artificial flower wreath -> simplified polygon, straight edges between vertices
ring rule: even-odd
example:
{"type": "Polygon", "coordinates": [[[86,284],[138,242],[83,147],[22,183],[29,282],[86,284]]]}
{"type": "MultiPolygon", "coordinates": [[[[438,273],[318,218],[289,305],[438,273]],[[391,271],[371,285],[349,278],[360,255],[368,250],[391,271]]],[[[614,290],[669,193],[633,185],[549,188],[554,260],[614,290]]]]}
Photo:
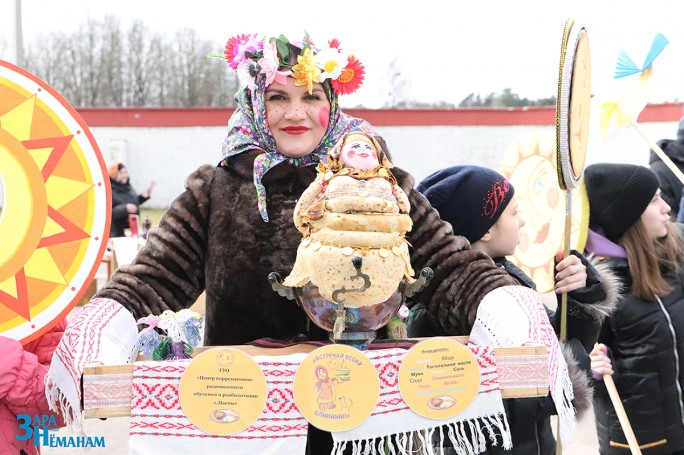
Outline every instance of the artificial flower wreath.
{"type": "Polygon", "coordinates": [[[225,59],[232,69],[236,71],[241,84],[252,89],[256,86],[255,82],[258,77],[264,77],[266,87],[274,82],[285,85],[287,76],[294,77],[296,87],[306,85],[310,94],[314,83],[323,83],[328,79],[337,95],[352,94],[363,84],[365,73],[364,67],[356,57],[351,54],[343,52],[337,39],[331,40],[326,47],[320,48],[316,47],[307,33],[301,43],[291,43],[284,35],[269,38],[261,37],[257,34],[241,34],[228,39],[223,54],[210,54],[209,57],[225,59]],[[300,49],[296,64],[290,65],[290,54],[293,48],[300,49]],[[280,70],[280,68],[289,68],[289,70],[280,70]]]}

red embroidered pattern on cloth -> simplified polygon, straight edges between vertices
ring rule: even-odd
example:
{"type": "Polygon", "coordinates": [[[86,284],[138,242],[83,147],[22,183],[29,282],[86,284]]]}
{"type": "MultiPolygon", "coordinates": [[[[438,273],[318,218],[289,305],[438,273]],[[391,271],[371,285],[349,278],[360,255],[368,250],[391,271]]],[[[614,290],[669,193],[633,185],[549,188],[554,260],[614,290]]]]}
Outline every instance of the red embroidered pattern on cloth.
{"type": "Polygon", "coordinates": [[[138,362],[134,364],[130,428],[130,435],[191,437],[233,439],[289,438],[306,437],[308,424],[296,408],[292,392],[292,384],[299,362],[275,362],[271,361],[259,362],[267,381],[267,400],[266,405],[259,419],[251,426],[237,435],[221,436],[206,434],[193,425],[184,415],[178,398],[180,379],[189,361],[172,362],[138,362]],[[166,413],[160,414],[160,409],[166,413]]]}
{"type": "Polygon", "coordinates": [[[70,330],[65,333],[65,336],[71,336],[78,339],[69,340],[70,344],[60,343],[56,350],[56,355],[60,357],[69,374],[76,384],[80,381],[81,371],[74,370],[74,365],[83,366],[87,363],[96,358],[99,353],[99,341],[101,338],[102,332],[106,326],[123,308],[119,305],[96,305],[95,299],[91,305],[84,306],[77,318],[70,322],[70,330]],[[67,350],[67,346],[74,346],[77,345],[83,345],[82,350],[75,352],[67,350]],[[93,330],[80,330],[82,324],[87,326],[96,328],[93,330]]]}
{"type": "MultiPolygon", "coordinates": [[[[219,436],[204,433],[187,420],[182,411],[178,397],[179,382],[189,361],[159,362],[138,362],[134,364],[130,429],[131,436],[141,436],[242,439],[306,438],[308,424],[297,409],[293,395],[293,380],[297,369],[304,356],[299,354],[298,361],[274,361],[263,357],[255,358],[266,376],[268,394],[265,408],[258,420],[251,426],[237,435],[219,436]]],[[[380,379],[380,399],[369,421],[375,416],[409,410],[401,396],[398,385],[398,371],[407,350],[402,349],[384,349],[365,352],[375,367],[380,379]]],[[[469,346],[481,369],[481,380],[480,395],[500,389],[492,347],[487,346],[469,346]]],[[[296,356],[286,356],[278,359],[291,359],[296,356]]]]}
{"type": "Polygon", "coordinates": [[[500,374],[500,385],[503,389],[512,388],[541,387],[548,387],[549,383],[548,366],[548,361],[546,357],[536,356],[502,356],[497,359],[497,369],[500,374]]]}

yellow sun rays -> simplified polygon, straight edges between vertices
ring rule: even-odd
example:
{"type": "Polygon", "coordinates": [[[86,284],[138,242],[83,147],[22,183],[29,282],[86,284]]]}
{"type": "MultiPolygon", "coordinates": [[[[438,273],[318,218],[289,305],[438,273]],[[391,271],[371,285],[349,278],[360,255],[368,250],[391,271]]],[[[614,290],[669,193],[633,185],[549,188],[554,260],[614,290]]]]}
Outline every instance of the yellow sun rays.
{"type": "Polygon", "coordinates": [[[4,251],[10,251],[11,257],[0,257],[0,303],[25,319],[30,319],[30,310],[34,303],[29,301],[29,293],[26,288],[28,279],[40,280],[61,287],[67,286],[67,280],[49,247],[85,238],[87,234],[59,210],[92,188],[92,183],[53,174],[71,140],[71,136],[46,138],[34,137],[33,121],[37,113],[35,94],[0,115],[0,154],[5,154],[5,162],[10,163],[14,160],[21,160],[22,175],[5,175],[10,172],[0,166],[0,173],[5,183],[5,196],[6,202],[0,221],[0,228],[9,234],[2,241],[4,251]],[[12,206],[9,201],[20,196],[26,202],[26,206],[12,206]],[[30,194],[17,194],[25,192],[28,187],[30,194]],[[15,212],[21,216],[12,216],[15,212]]]}

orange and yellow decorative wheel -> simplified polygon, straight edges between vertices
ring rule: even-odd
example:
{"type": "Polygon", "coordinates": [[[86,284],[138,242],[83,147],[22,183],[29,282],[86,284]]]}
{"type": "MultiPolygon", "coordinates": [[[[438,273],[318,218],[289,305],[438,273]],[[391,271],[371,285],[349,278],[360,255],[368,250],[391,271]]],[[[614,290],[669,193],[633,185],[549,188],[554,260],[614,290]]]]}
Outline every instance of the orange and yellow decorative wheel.
{"type": "Polygon", "coordinates": [[[111,194],[104,160],[87,125],[68,102],[52,88],[32,74],[7,62],[0,61],[0,183],[3,189],[0,196],[0,334],[27,343],[48,330],[71,310],[81,298],[92,281],[106,249],[111,213],[111,194]]]}

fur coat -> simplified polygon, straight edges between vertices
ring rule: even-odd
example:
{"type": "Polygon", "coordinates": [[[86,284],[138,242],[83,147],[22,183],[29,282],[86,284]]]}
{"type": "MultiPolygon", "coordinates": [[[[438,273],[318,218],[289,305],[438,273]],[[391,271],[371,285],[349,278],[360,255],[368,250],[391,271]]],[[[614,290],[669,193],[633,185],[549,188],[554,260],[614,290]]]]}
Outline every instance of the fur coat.
{"type": "MultiPolygon", "coordinates": [[[[293,210],[298,199],[315,177],[315,166],[295,167],[285,161],[272,168],[262,179],[267,191],[269,222],[265,223],[258,212],[256,191],[253,182],[253,162],[259,151],[249,151],[228,158],[222,167],[204,165],[188,177],[185,191],[172,203],[157,228],[150,231],[147,243],[130,265],[120,267],[106,286],[95,296],[114,299],[132,312],[137,318],[169,309],[175,311],[191,306],[202,292],[206,290],[205,345],[242,344],[259,338],[268,337],[288,341],[326,338],[327,334],[313,324],[295,302],[287,300],[272,290],[267,280],[269,273],[278,272],[284,277],[292,270],[301,236],[293,222],[293,210]]],[[[516,283],[506,272],[496,266],[488,256],[470,249],[466,239],[453,235],[451,226],[440,219],[438,213],[414,187],[414,179],[404,171],[394,168],[393,172],[399,184],[409,197],[413,227],[409,235],[411,260],[415,271],[431,266],[435,274],[429,286],[421,292],[420,299],[451,333],[467,334],[475,319],[478,304],[482,297],[495,288],[516,283]]]]}

